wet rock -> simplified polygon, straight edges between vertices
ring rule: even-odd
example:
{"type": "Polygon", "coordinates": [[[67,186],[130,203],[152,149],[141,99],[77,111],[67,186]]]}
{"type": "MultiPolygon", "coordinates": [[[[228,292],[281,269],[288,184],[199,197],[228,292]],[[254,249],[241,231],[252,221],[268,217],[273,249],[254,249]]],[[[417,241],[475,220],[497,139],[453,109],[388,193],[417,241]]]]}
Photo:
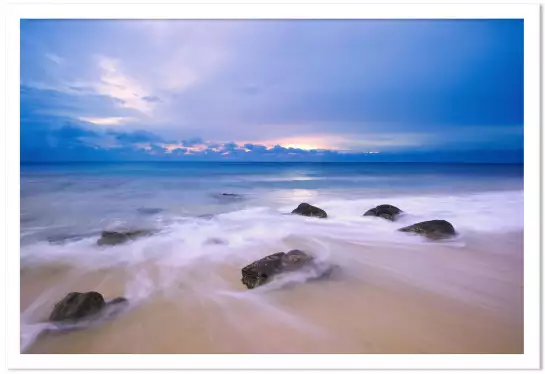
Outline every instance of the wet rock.
{"type": "Polygon", "coordinates": [[[234,193],[218,193],[213,195],[212,195],[218,202],[220,204],[231,204],[243,201],[245,199],[242,195],[234,193]]]}
{"type": "Polygon", "coordinates": [[[402,214],[402,210],[394,206],[386,204],[384,204],[368,210],[364,215],[365,216],[374,216],[384,218],[389,220],[394,221],[401,212],[402,214]]]}
{"type": "Polygon", "coordinates": [[[248,265],[242,269],[242,283],[246,285],[250,289],[254,288],[266,282],[272,276],[281,272],[282,262],[282,257],[286,254],[283,252],[279,252],[265,257],[248,265]]]}
{"type": "Polygon", "coordinates": [[[131,231],[103,231],[100,238],[97,242],[98,246],[107,245],[116,245],[121,244],[129,240],[133,240],[144,236],[148,236],[154,233],[150,230],[135,230],[131,231]]]}
{"type": "Polygon", "coordinates": [[[406,232],[412,232],[417,234],[422,235],[434,240],[446,238],[453,236],[457,233],[456,232],[452,224],[447,221],[443,220],[432,220],[418,223],[399,229],[399,231],[406,232]]]}
{"type": "Polygon", "coordinates": [[[301,203],[296,209],[292,211],[292,214],[296,214],[310,217],[327,218],[327,213],[323,210],[317,207],[311,205],[307,203],[301,203]]]}
{"type": "Polygon", "coordinates": [[[161,208],[147,208],[143,207],[137,209],[138,212],[144,215],[154,215],[159,213],[163,211],[163,209],[161,208]]]}
{"type": "Polygon", "coordinates": [[[53,310],[49,317],[49,321],[55,322],[62,321],[73,321],[92,316],[100,312],[106,305],[104,299],[100,293],[91,291],[84,293],[76,292],[72,292],[68,294],[54,306],[53,310]]]}
{"type": "Polygon", "coordinates": [[[116,297],[106,302],[102,295],[97,292],[92,291],[83,293],[77,292],[72,292],[68,294],[54,306],[53,310],[49,317],[49,321],[54,323],[54,329],[60,332],[76,330],[92,326],[96,323],[104,319],[108,319],[114,317],[123,311],[128,306],[129,302],[125,297],[116,297]]]}
{"type": "Polygon", "coordinates": [[[285,254],[282,258],[282,270],[289,271],[293,270],[297,270],[309,263],[314,259],[309,255],[302,251],[295,249],[285,254]]]}
{"type": "Polygon", "coordinates": [[[107,303],[108,305],[121,304],[128,303],[128,299],[127,299],[124,297],[117,297],[111,300],[107,303]]]}
{"type": "Polygon", "coordinates": [[[90,233],[72,234],[62,234],[52,235],[47,238],[48,242],[52,244],[63,244],[67,242],[70,242],[82,240],[88,238],[95,236],[101,232],[88,232],[90,233]]]}
{"type": "Polygon", "coordinates": [[[292,250],[287,253],[279,252],[265,257],[250,264],[242,269],[242,282],[247,288],[252,289],[268,282],[276,275],[287,272],[296,271],[311,266],[316,270],[316,276],[313,278],[320,278],[332,270],[332,266],[318,266],[314,261],[313,257],[300,250],[292,250]]]}
{"type": "Polygon", "coordinates": [[[225,240],[220,238],[210,238],[203,242],[207,245],[223,245],[229,243],[225,240]]]}

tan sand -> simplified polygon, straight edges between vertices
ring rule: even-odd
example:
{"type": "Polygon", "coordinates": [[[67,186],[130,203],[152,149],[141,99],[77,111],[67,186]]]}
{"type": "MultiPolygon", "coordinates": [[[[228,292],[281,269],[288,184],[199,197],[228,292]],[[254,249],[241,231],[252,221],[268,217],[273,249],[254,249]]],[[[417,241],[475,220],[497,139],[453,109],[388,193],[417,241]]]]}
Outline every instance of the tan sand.
{"type": "MultiPolygon", "coordinates": [[[[430,252],[413,252],[406,259],[428,268],[451,262],[460,268],[460,276],[479,273],[479,284],[473,284],[475,298],[460,295],[421,281],[400,276],[395,269],[384,270],[394,254],[387,248],[352,247],[365,262],[347,271],[338,272],[329,280],[308,282],[265,292],[246,291],[240,281],[240,267],[205,264],[175,279],[166,292],[159,292],[115,319],[85,330],[43,335],[28,349],[27,353],[523,353],[523,305],[522,232],[494,241],[505,248],[492,251],[482,249],[485,244],[476,238],[466,247],[430,252]],[[211,274],[218,276],[231,294],[214,293],[210,287],[214,283],[198,282],[211,274]]],[[[123,293],[125,283],[135,269],[113,269],[81,274],[77,270],[59,266],[55,268],[26,269],[21,272],[21,309],[26,310],[40,297],[51,301],[40,306],[40,314],[45,320],[54,302],[70,291],[96,290],[112,298],[123,293]]],[[[161,269],[147,263],[144,267],[155,281],[161,279],[161,269]]]]}

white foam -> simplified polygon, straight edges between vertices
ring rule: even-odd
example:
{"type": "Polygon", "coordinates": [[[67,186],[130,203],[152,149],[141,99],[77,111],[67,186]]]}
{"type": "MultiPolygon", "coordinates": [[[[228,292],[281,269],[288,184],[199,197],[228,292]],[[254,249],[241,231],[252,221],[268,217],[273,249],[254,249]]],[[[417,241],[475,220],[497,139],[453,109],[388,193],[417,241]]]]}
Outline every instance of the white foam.
{"type": "MultiPolygon", "coordinates": [[[[56,244],[41,242],[23,246],[21,250],[21,269],[38,268],[45,265],[66,267],[79,274],[104,269],[122,269],[129,274],[125,286],[125,295],[134,306],[144,302],[156,292],[177,299],[182,286],[204,297],[214,298],[219,295],[266,294],[269,290],[282,288],[287,284],[304,282],[316,274],[300,272],[285,275],[258,290],[244,291],[234,289],[233,282],[213,273],[217,267],[232,269],[233,279],[237,279],[243,266],[272,253],[296,248],[309,252],[321,263],[339,265],[344,274],[361,280],[364,267],[373,267],[405,281],[458,297],[467,297],[469,293],[484,293],[478,287],[468,291],[468,283],[482,281],[495,271],[456,263],[458,257],[452,257],[452,263],[428,256],[428,252],[464,251],[467,236],[523,230],[523,191],[502,192],[441,196],[395,196],[386,199],[322,200],[307,201],[328,211],[328,220],[284,214],[290,212],[295,206],[287,206],[276,209],[268,207],[258,207],[218,215],[209,220],[184,217],[168,221],[158,234],[110,247],[96,245],[96,237],[56,244]],[[453,224],[459,234],[455,239],[441,242],[441,250],[435,244],[421,237],[397,231],[401,227],[429,219],[445,219],[453,224]],[[393,204],[405,212],[397,221],[392,222],[376,217],[362,217],[365,211],[379,204],[393,204]],[[158,276],[149,273],[150,264],[158,276]]],[[[44,294],[22,313],[22,347],[28,347],[41,331],[52,327],[38,321],[36,311],[45,306],[52,295],[44,294]]]]}

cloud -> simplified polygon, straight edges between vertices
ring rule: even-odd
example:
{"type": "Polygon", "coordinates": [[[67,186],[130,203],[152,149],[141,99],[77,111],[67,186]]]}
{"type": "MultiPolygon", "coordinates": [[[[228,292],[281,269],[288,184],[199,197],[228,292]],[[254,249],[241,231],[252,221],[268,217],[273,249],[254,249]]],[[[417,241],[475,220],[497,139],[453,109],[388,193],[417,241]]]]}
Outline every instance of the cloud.
{"type": "Polygon", "coordinates": [[[128,132],[114,131],[107,131],[106,134],[114,136],[116,140],[117,140],[125,144],[138,143],[142,143],[146,142],[151,143],[164,143],[164,140],[159,136],[150,132],[146,131],[139,130],[139,131],[128,132]]]}
{"type": "Polygon", "coordinates": [[[46,53],[45,56],[51,61],[58,65],[62,65],[65,63],[65,59],[55,54],[51,53],[46,53]]]}
{"type": "Polygon", "coordinates": [[[150,102],[162,102],[162,101],[159,97],[155,96],[146,96],[142,97],[142,100],[150,102]]]}
{"type": "Polygon", "coordinates": [[[79,117],[78,119],[85,122],[89,122],[96,125],[105,126],[119,125],[125,123],[127,123],[133,121],[133,119],[129,117],[105,117],[101,118],[93,117],[79,117]]]}
{"type": "MultiPolygon", "coordinates": [[[[164,142],[152,140],[139,144],[138,157],[148,157],[144,145],[161,157],[159,147],[169,151],[169,157],[183,154],[194,157],[295,157],[334,157],[320,150],[341,151],[336,157],[373,152],[384,154],[445,150],[479,151],[486,150],[515,151],[523,146],[523,22],[519,20],[243,20],[100,20],[23,20],[21,24],[21,116],[23,128],[41,114],[43,122],[59,120],[95,126],[102,139],[96,146],[121,147],[119,138],[105,134],[110,127],[125,133],[152,129],[164,142]]],[[[128,143],[123,143],[125,158],[131,152],[128,143]]]]}
{"type": "Polygon", "coordinates": [[[101,72],[100,81],[94,84],[94,88],[99,94],[111,97],[117,100],[120,107],[134,109],[146,115],[151,115],[155,107],[154,101],[146,100],[142,98],[154,97],[149,94],[149,90],[142,85],[139,81],[123,72],[120,61],[104,56],[98,56],[97,59],[101,72]]]}

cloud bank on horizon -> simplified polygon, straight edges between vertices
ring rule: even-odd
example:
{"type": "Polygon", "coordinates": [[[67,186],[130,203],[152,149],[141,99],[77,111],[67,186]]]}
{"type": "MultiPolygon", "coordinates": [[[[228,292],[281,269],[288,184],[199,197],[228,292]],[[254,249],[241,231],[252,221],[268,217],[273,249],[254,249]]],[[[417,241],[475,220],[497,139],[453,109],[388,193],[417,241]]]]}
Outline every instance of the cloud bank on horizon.
{"type": "Polygon", "coordinates": [[[210,160],[273,161],[454,161],[523,162],[523,20],[515,20],[181,20],[21,20],[21,161],[210,160]]]}

